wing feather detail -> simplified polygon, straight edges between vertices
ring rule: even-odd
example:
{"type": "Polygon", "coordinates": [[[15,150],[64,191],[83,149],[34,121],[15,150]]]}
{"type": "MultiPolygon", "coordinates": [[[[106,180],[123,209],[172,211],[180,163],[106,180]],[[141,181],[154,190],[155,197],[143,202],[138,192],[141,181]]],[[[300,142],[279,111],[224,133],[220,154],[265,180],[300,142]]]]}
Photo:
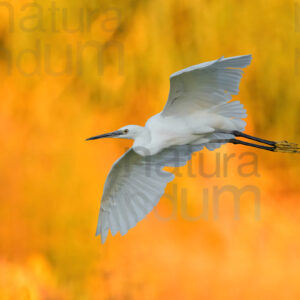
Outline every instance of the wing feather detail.
{"type": "Polygon", "coordinates": [[[216,105],[230,101],[232,96],[238,94],[239,90],[239,84],[243,73],[242,69],[249,65],[251,63],[252,55],[245,55],[243,56],[239,56],[227,58],[222,57],[216,61],[207,62],[184,69],[175,73],[170,76],[170,89],[167,102],[162,112],[162,116],[177,115],[183,115],[191,113],[197,110],[206,109],[210,108],[216,105]]]}
{"type": "Polygon", "coordinates": [[[161,170],[166,166],[173,167],[182,166],[190,159],[193,152],[201,150],[204,146],[194,145],[185,145],[166,149],[156,155],[144,157],[139,155],[132,149],[128,150],[120,159],[115,162],[105,182],[99,215],[96,235],[101,235],[101,240],[104,244],[110,229],[113,236],[119,231],[122,235],[127,233],[129,229],[133,227],[149,213],[157,204],[164,192],[166,185],[174,179],[174,174],[161,170]]]}

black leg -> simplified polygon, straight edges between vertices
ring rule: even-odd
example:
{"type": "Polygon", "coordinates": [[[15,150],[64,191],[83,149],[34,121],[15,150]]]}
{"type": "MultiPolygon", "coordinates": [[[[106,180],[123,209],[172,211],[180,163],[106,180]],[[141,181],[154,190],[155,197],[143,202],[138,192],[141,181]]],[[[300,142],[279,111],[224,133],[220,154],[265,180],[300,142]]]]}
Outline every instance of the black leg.
{"type": "Polygon", "coordinates": [[[239,131],[233,131],[231,132],[234,136],[239,137],[241,137],[249,139],[262,143],[270,145],[274,145],[275,147],[276,143],[276,142],[263,139],[259,138],[243,133],[239,131]]]}
{"type": "Polygon", "coordinates": [[[250,143],[241,140],[235,139],[220,139],[216,140],[211,140],[210,143],[227,143],[238,144],[247,146],[261,149],[271,151],[275,151],[276,147],[274,146],[271,147],[258,144],[250,143]]]}
{"type": "Polygon", "coordinates": [[[234,144],[238,144],[252,147],[261,149],[270,151],[274,151],[275,149],[275,147],[270,147],[256,144],[252,143],[245,142],[240,140],[234,139],[229,139],[228,142],[234,144]]]}
{"type": "MultiPolygon", "coordinates": [[[[225,139],[211,140],[210,143],[227,143],[238,144],[252,147],[270,151],[274,152],[293,153],[300,153],[300,148],[297,144],[293,143],[288,143],[290,142],[284,141],[274,142],[260,139],[250,136],[249,140],[250,139],[255,140],[262,143],[266,143],[272,147],[258,144],[250,143],[241,140],[235,139],[225,139]],[[261,142],[264,141],[266,142],[261,142]]],[[[226,132],[228,133],[235,134],[232,132],[226,132]]],[[[247,135],[245,134],[245,136],[249,136],[247,135]]]]}

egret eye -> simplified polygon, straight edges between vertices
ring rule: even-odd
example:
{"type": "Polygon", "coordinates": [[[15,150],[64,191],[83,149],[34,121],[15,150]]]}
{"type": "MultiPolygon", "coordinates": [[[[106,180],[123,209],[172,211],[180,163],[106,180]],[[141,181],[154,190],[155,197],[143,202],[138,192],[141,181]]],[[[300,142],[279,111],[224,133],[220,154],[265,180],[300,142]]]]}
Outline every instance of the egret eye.
{"type": "Polygon", "coordinates": [[[128,133],[129,131],[130,130],[126,129],[125,128],[124,133],[128,133]]]}

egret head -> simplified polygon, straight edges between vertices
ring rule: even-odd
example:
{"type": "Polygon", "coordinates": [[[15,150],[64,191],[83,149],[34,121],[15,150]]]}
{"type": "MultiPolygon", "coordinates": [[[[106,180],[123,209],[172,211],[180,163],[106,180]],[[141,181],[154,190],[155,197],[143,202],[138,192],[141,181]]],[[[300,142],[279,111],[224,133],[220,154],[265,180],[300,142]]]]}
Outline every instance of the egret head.
{"type": "Polygon", "coordinates": [[[103,138],[109,138],[107,137],[114,138],[132,139],[136,139],[143,131],[144,127],[136,125],[127,125],[115,131],[109,133],[103,134],[88,138],[88,139],[85,140],[93,140],[103,138]]]}

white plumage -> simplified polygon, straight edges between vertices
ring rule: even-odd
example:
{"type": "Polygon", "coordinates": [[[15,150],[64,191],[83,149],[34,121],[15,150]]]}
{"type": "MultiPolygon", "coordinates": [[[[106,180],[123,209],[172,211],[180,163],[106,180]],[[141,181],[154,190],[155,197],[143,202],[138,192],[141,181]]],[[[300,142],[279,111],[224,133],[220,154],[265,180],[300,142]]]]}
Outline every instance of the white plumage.
{"type": "Polygon", "coordinates": [[[234,138],[232,131],[243,131],[246,123],[241,119],[246,117],[246,112],[242,104],[238,101],[229,102],[232,96],[238,93],[240,80],[242,76],[242,69],[249,65],[251,61],[251,55],[224,58],[190,67],[170,75],[170,90],[167,102],[162,112],[150,118],[144,127],[133,125],[129,125],[111,133],[90,138],[114,137],[134,139],[133,147],[114,163],[105,183],[96,235],[101,234],[102,244],[106,239],[110,228],[112,236],[119,232],[123,235],[147,215],[158,202],[164,191],[167,183],[174,179],[174,175],[161,169],[166,166],[183,166],[190,159],[193,152],[199,151],[205,147],[212,151],[219,147],[228,140],[234,138]]]}

